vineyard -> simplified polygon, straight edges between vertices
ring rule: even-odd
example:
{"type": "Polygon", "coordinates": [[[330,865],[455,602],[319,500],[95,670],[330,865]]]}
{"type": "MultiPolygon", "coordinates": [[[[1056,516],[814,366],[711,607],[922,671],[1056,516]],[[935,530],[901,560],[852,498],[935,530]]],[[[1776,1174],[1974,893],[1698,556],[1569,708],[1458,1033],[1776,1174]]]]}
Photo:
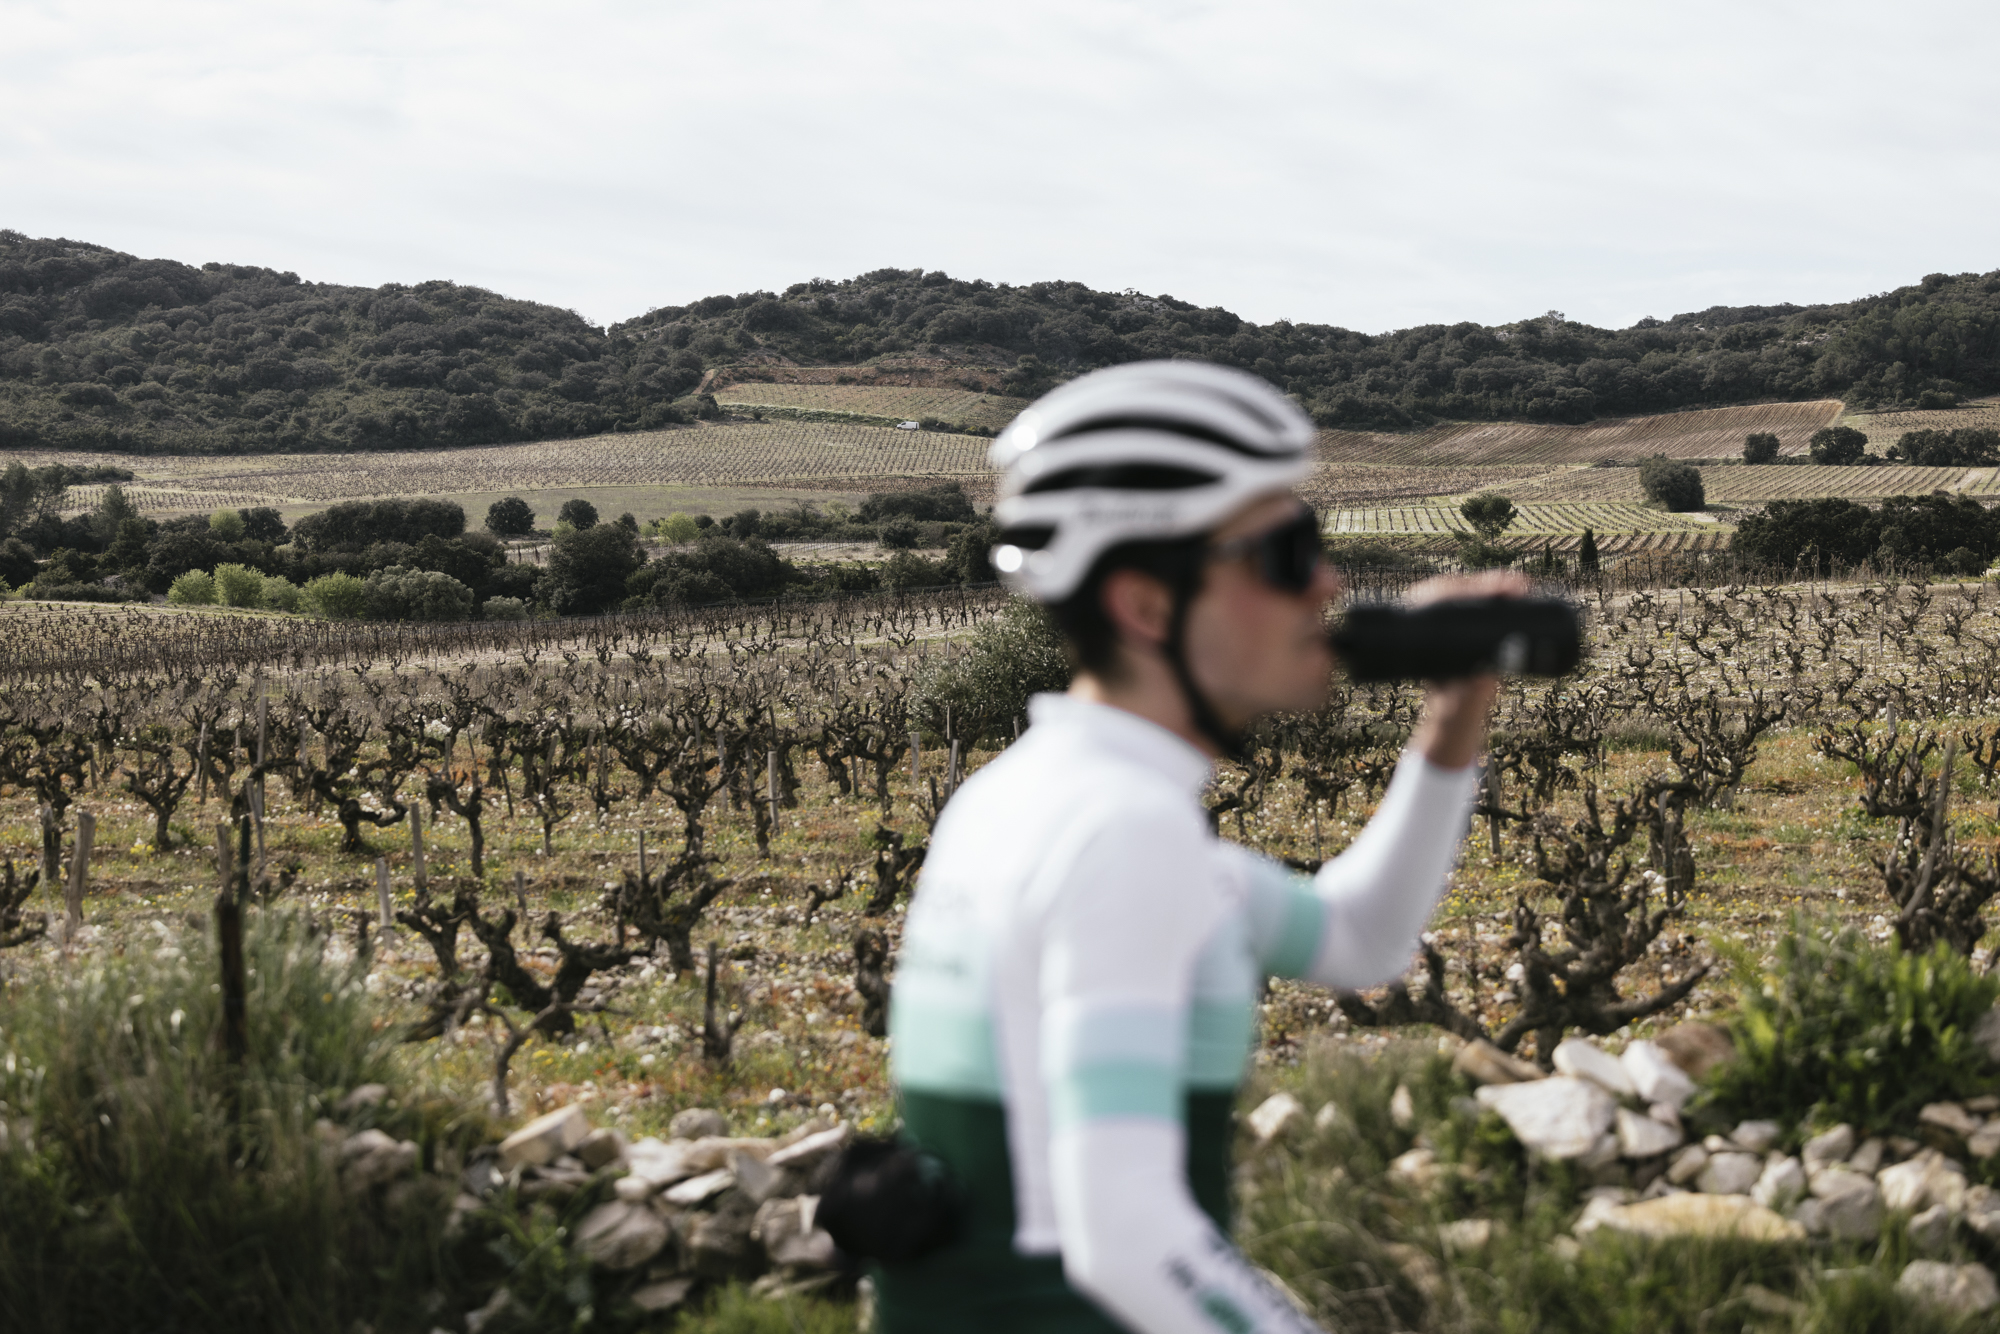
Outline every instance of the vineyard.
{"type": "Polygon", "coordinates": [[[863,417],[893,425],[904,420],[936,419],[947,424],[997,433],[1026,405],[1028,401],[954,387],[904,387],[884,385],[784,384],[752,381],[732,384],[714,390],[718,404],[734,411],[825,413],[863,417]]]}
{"type": "MultiPolygon", "coordinates": [[[[1870,501],[1896,495],[1919,495],[1941,490],[1977,495],[1987,493],[1995,487],[1994,468],[1932,468],[1894,465],[1841,467],[1805,464],[1761,466],[1730,464],[1700,468],[1709,505],[1747,506],[1779,499],[1805,499],[1831,496],[1870,501]]],[[[1578,468],[1517,483],[1509,495],[1531,505],[1554,500],[1639,503],[1643,499],[1637,468],[1578,468]]]]}
{"type": "Polygon", "coordinates": [[[1459,423],[1407,435],[1345,431],[1322,431],[1318,453],[1325,462],[1413,465],[1460,465],[1536,464],[1554,467],[1604,461],[1631,462],[1657,453],[1684,459],[1716,459],[1740,456],[1746,433],[1767,432],[1779,435],[1782,453],[1801,454],[1811,433],[1833,422],[1843,408],[1837,400],[1721,408],[1568,426],[1526,423],[1459,423]]]}
{"type": "MultiPolygon", "coordinates": [[[[516,445],[338,455],[282,454],[245,457],[176,457],[22,453],[22,463],[115,464],[131,468],[138,478],[123,489],[142,511],[205,510],[220,505],[327,505],[341,500],[643,486],[796,483],[810,489],[888,476],[919,478],[984,476],[986,440],[967,435],[838,423],[747,421],[516,445]]],[[[76,487],[67,498],[72,511],[96,505],[102,487],[76,487]]]]}
{"type": "MultiPolygon", "coordinates": [[[[1518,516],[1507,530],[1509,539],[1580,533],[1587,526],[1601,533],[1655,532],[1713,534],[1718,524],[1711,516],[1671,513],[1638,503],[1592,502],[1525,503],[1517,506],[1518,516]]],[[[1335,511],[1330,517],[1327,530],[1330,535],[1386,534],[1469,534],[1475,530],[1455,506],[1441,505],[1335,511]]]]}
{"type": "Polygon", "coordinates": [[[1907,432],[1918,430],[1950,430],[1962,428],[2000,428],[2000,398],[1989,397],[1964,403],[1956,408],[1848,414],[1839,423],[1861,430],[1867,437],[1872,452],[1881,453],[1907,432]]]}
{"type": "MultiPolygon", "coordinates": [[[[0,612],[0,857],[13,862],[0,912],[0,976],[17,999],[69,976],[76,958],[212,957],[184,940],[228,883],[256,933],[298,920],[329,942],[429,1107],[486,1108],[448,1133],[390,1119],[455,1164],[468,1161],[450,1137],[575,1103],[631,1141],[706,1106],[737,1136],[890,1121],[881,1020],[900,921],[932,830],[960,782],[1018,737],[1025,691],[1061,679],[1060,659],[1002,594],[951,592],[511,625],[330,625],[251,616],[9,607],[0,612]]],[[[1573,588],[1589,615],[1588,667],[1563,684],[1520,682],[1506,690],[1466,858],[1409,980],[1363,996],[1279,983],[1260,1014],[1267,1074],[1364,1051],[1411,1022],[1544,1062],[1565,1033],[1640,1035],[1730,1003],[1716,947],[1763,952],[1801,905],[1854,924],[1869,938],[1984,952],[1985,911],[2000,886],[1972,853],[1998,833],[1990,787],[2000,776],[2000,601],[1986,585],[1887,581],[1687,587],[1604,581],[1573,588]],[[1591,870],[1634,838],[1661,873],[1608,884],[1591,870]],[[1576,950],[1542,948],[1565,930],[1576,950]]],[[[1347,844],[1380,796],[1419,703],[1413,689],[1340,686],[1323,712],[1271,720],[1207,796],[1224,836],[1310,866],[1347,844]]],[[[614,1265],[549,1273],[515,1259],[444,1280],[471,1310],[500,1283],[547,1316],[620,1310],[652,1278],[614,1265]]],[[[558,1164],[459,1207],[475,1238],[577,1225],[608,1193],[558,1164]]],[[[1435,1328],[1408,1272],[1390,1268],[1399,1328],[1435,1328]]],[[[1244,1237],[1258,1261],[1299,1282],[1276,1233],[1244,1237]]],[[[44,1095],[10,1070],[0,1089],[14,1116],[44,1095]]],[[[1579,1178],[1537,1206],[1568,1220],[1584,1205],[1579,1178]]],[[[681,1296],[737,1270],[693,1268],[681,1296]]],[[[251,1038],[275,1019],[251,1004],[251,1038]]]]}

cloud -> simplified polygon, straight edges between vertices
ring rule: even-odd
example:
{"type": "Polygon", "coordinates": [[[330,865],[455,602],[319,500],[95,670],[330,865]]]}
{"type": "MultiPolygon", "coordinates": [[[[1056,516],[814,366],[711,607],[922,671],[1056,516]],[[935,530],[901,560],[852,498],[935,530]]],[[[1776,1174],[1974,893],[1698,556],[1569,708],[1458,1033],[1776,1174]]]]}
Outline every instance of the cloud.
{"type": "Polygon", "coordinates": [[[1018,282],[1060,277],[1226,305],[1252,318],[1312,320],[1376,330],[1442,320],[1503,321],[1553,307],[1604,325],[1716,304],[1844,299],[1941,270],[1992,269],[2000,90],[1983,56],[2000,20],[1975,5],[1744,4],[1155,4],[1030,0],[1003,7],[862,3],[334,3],[310,7],[211,3],[0,5],[0,178],[9,182],[3,225],[182,259],[260,263],[361,285],[448,277],[618,320],[660,304],[896,265],[1018,282]]]}

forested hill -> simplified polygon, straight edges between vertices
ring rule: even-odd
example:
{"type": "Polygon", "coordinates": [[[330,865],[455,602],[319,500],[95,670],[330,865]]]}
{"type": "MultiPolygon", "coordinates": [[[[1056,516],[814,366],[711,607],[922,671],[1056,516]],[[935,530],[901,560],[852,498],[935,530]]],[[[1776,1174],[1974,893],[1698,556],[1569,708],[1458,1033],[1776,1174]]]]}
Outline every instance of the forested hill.
{"type": "Polygon", "coordinates": [[[1084,369],[1146,357],[1192,355],[1248,367],[1284,385],[1326,425],[1397,427],[1443,418],[1569,421],[1762,400],[1842,396],[1855,406],[1939,402],[2000,388],[2000,273],[1929,276],[1916,285],[1838,305],[1717,308],[1618,330],[1597,329],[1551,313],[1504,326],[1434,325],[1377,335],[1288,321],[1262,326],[1167,296],[1099,292],[1068,281],[1005,286],[918,270],[883,269],[848,281],[812,280],[775,292],[714,296],[598,330],[572,312],[441,281],[369,289],[320,284],[258,267],[138,259],[103,247],[0,230],[0,447],[212,452],[418,447],[538,439],[667,425],[715,409],[695,394],[708,370],[776,361],[839,366],[912,355],[968,362],[1009,392],[1027,396],[1084,369]]]}

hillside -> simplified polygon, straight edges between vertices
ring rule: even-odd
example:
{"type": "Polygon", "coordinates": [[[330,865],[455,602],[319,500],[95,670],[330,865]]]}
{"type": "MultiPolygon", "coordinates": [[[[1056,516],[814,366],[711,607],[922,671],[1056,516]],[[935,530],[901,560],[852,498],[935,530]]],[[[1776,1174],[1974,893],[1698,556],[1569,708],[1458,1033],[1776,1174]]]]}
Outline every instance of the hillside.
{"type": "MultiPolygon", "coordinates": [[[[2000,275],[1932,275],[1916,285],[1838,305],[1717,308],[1607,331],[1549,314],[1503,326],[1435,325],[1377,335],[1289,321],[1263,326],[1165,295],[1099,292],[1070,281],[1004,286],[918,270],[881,269],[851,280],[798,282],[784,291],[712,296],[598,330],[572,312],[441,281],[369,289],[314,283],[263,268],[139,259],[98,245],[0,231],[0,447],[183,454],[386,449],[503,443],[665,427],[719,411],[701,386],[747,385],[799,366],[836,368],[860,381],[870,370],[922,363],[924,385],[989,396],[987,412],[944,423],[991,430],[993,398],[1026,398],[1084,369],[1151,356],[1199,356],[1255,370],[1286,387],[1327,427],[1401,429],[1443,420],[1571,423],[1723,405],[1842,396],[1851,407],[1929,407],[2000,387],[2000,275]]],[[[781,414],[842,410],[780,400],[781,414]]]]}

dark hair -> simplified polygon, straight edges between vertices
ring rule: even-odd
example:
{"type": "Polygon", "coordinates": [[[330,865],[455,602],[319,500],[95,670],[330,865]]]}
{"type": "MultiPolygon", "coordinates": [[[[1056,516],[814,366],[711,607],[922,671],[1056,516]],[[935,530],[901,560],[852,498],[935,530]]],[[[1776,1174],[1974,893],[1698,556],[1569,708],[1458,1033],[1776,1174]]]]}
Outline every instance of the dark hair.
{"type": "Polygon", "coordinates": [[[1063,636],[1073,669],[1114,680],[1120,672],[1118,631],[1102,604],[1104,582],[1117,570],[1132,569],[1158,579],[1182,598],[1194,593],[1204,569],[1205,537],[1183,539],[1126,543],[1111,547],[1100,555],[1080,585],[1067,599],[1049,605],[1050,616],[1063,636]]]}

